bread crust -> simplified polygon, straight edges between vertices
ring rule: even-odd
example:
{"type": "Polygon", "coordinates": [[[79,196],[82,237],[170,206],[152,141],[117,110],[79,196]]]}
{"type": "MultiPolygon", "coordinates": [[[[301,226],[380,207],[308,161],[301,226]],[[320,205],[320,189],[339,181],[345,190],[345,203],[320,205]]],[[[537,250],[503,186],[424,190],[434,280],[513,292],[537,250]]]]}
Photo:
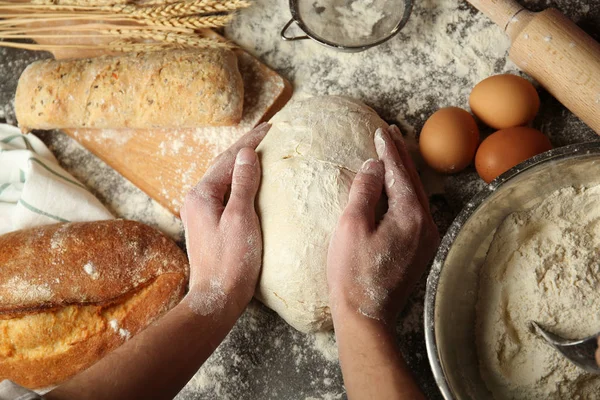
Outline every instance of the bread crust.
{"type": "Polygon", "coordinates": [[[205,49],[131,53],[126,55],[104,56],[89,59],[45,60],[36,62],[28,66],[20,77],[15,98],[15,109],[19,125],[24,132],[34,129],[95,128],[110,129],[193,128],[203,126],[228,126],[238,124],[242,118],[244,88],[235,53],[227,49],[205,49]]]}
{"type": "Polygon", "coordinates": [[[187,274],[187,258],[174,242],[153,228],[138,222],[126,220],[111,220],[94,222],[57,224],[9,233],[0,237],[0,315],[37,311],[74,304],[106,304],[145,285],[158,276],[169,272],[187,274]]]}
{"type": "Polygon", "coordinates": [[[154,321],[179,302],[185,293],[188,275],[188,266],[186,256],[177,245],[156,230],[135,221],[113,220],[102,222],[59,224],[10,233],[0,237],[0,380],[9,379],[28,388],[41,388],[58,384],[91,365],[154,321]],[[83,268],[91,263],[95,268],[83,268]]]}

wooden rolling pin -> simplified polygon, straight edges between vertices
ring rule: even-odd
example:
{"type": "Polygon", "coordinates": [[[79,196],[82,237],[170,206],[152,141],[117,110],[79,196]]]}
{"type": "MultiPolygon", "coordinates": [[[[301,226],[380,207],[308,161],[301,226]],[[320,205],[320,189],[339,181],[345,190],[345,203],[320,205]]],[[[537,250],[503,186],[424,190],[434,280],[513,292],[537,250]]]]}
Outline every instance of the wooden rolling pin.
{"type": "Polygon", "coordinates": [[[575,24],[556,9],[548,9],[538,13],[530,12],[513,0],[467,0],[474,6],[489,17],[505,31],[512,41],[509,57],[523,70],[534,78],[569,109],[593,129],[596,133],[600,134],[600,45],[575,24]]]}

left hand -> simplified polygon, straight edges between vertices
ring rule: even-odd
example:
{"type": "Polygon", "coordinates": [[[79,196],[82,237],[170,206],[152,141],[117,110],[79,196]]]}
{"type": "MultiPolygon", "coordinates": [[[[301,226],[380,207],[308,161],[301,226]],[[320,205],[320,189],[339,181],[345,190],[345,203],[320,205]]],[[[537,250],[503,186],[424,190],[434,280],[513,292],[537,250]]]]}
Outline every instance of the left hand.
{"type": "Polygon", "coordinates": [[[203,315],[209,315],[228,310],[237,314],[241,313],[253,296],[260,271],[262,251],[262,239],[260,225],[254,204],[260,181],[260,165],[255,149],[271,126],[262,124],[245,135],[229,149],[216,158],[199,183],[187,195],[181,211],[181,215],[186,235],[186,243],[190,264],[190,291],[186,299],[194,312],[203,315]]]}

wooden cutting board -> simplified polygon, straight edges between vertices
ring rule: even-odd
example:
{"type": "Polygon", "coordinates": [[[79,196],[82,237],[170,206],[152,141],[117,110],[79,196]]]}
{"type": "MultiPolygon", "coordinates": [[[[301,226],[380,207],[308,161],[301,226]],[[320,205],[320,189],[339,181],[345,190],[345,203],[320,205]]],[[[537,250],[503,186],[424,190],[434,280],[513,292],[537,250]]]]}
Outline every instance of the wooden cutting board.
{"type": "MultiPolygon", "coordinates": [[[[186,194],[202,177],[213,158],[233,144],[238,138],[258,124],[269,119],[288,101],[292,93],[292,87],[290,83],[258,60],[243,50],[236,50],[240,69],[244,82],[244,108],[242,120],[238,126],[172,130],[108,130],[92,129],[64,130],[70,136],[125,177],[151,197],[177,216],[186,194]]],[[[102,54],[97,51],[91,53],[87,50],[76,51],[71,49],[66,52],[54,51],[55,58],[87,57],[102,54]]]]}

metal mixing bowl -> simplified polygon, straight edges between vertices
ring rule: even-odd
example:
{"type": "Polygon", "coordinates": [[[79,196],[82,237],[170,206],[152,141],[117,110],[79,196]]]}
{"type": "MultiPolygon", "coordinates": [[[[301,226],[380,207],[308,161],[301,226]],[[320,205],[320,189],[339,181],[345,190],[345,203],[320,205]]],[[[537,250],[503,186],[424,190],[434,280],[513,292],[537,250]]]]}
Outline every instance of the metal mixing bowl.
{"type": "Polygon", "coordinates": [[[560,188],[571,186],[591,186],[600,184],[600,141],[555,149],[537,156],[515,167],[499,177],[473,199],[461,212],[451,226],[443,239],[427,282],[427,291],[425,299],[425,331],[428,356],[438,386],[445,399],[488,399],[492,396],[480,376],[475,337],[475,309],[478,293],[479,270],[485,257],[495,231],[505,217],[514,212],[529,209],[560,188]]]}

